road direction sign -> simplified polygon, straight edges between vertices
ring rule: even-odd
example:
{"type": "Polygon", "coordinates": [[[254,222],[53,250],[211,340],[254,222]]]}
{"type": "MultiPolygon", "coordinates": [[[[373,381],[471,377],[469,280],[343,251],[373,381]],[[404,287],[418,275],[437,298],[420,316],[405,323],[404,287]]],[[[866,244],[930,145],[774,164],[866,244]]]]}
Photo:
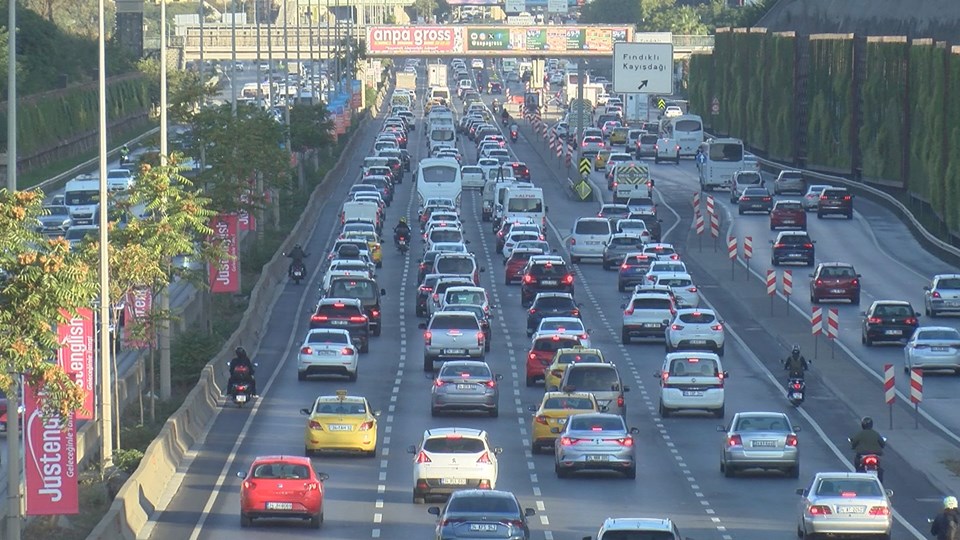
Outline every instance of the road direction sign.
{"type": "Polygon", "coordinates": [[[669,95],[673,93],[673,43],[646,43],[622,42],[614,44],[613,65],[613,77],[614,93],[630,93],[634,92],[655,93],[669,95]]]}
{"type": "Polygon", "coordinates": [[[525,0],[506,0],[505,5],[505,12],[515,14],[524,12],[526,9],[526,4],[525,0]]]}
{"type": "Polygon", "coordinates": [[[718,115],[720,112],[720,104],[719,100],[715,95],[712,99],[711,106],[711,114],[714,115],[718,115]]]}
{"type": "Polygon", "coordinates": [[[568,0],[548,0],[547,5],[547,11],[551,13],[568,13],[568,0]]]}
{"type": "Polygon", "coordinates": [[[591,195],[592,189],[589,184],[585,181],[581,180],[575,187],[577,193],[581,200],[585,200],[591,195]]]}
{"type": "Polygon", "coordinates": [[[588,177],[592,170],[592,166],[590,158],[581,158],[579,162],[578,169],[582,177],[588,177]]]}

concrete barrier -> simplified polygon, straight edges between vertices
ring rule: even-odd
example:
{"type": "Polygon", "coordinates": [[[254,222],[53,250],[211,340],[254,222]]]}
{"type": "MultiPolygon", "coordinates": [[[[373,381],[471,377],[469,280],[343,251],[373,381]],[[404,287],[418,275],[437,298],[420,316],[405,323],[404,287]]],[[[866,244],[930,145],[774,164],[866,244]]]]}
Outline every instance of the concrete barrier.
{"type": "MultiPolygon", "coordinates": [[[[280,288],[286,283],[288,263],[282,253],[303,240],[313,228],[313,223],[333,188],[333,183],[327,180],[343,176],[345,168],[357,151],[360,138],[353,136],[336,164],[327,174],[311,195],[307,206],[289,235],[270,261],[266,264],[251,294],[249,304],[239,325],[220,351],[203,369],[200,379],[178,410],[168,419],[157,438],[148,446],[141,464],[122,487],[105,516],[89,535],[86,540],[134,540],[144,528],[168,488],[169,483],[177,478],[176,474],[188,449],[199,441],[207,426],[218,414],[222,386],[226,383],[227,375],[222,367],[232,355],[234,348],[242,342],[254,358],[269,319],[261,315],[268,312],[280,288]]],[[[362,126],[355,133],[363,132],[362,126]]]]}

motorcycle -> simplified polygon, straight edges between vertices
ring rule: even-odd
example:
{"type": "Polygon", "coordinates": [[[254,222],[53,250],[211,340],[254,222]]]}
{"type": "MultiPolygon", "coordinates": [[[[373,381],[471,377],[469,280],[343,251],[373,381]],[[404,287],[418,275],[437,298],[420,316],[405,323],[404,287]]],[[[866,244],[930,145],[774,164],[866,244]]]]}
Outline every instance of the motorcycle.
{"type": "Polygon", "coordinates": [[[298,285],[305,277],[306,272],[305,265],[301,262],[294,262],[291,267],[289,273],[290,278],[298,285]]]}
{"type": "Polygon", "coordinates": [[[401,254],[406,254],[409,249],[409,240],[408,235],[398,235],[396,243],[397,247],[401,254]]]}
{"type": "MultiPolygon", "coordinates": [[[[868,473],[877,477],[880,482],[883,482],[883,469],[880,464],[880,455],[872,453],[859,454],[855,471],[868,473]]],[[[881,437],[884,444],[886,443],[886,437],[881,437]]],[[[852,443],[851,439],[848,437],[848,443],[852,443]]]]}
{"type": "Polygon", "coordinates": [[[518,136],[518,130],[516,126],[512,126],[510,130],[510,137],[512,142],[517,142],[518,136]]]}
{"type": "Polygon", "coordinates": [[[801,377],[791,377],[788,382],[787,389],[787,396],[791,404],[795,407],[799,406],[805,400],[805,380],[801,377]]]}
{"type": "MultiPolygon", "coordinates": [[[[253,376],[249,374],[249,369],[245,366],[238,366],[231,375],[235,375],[237,380],[232,383],[228,389],[228,393],[231,397],[233,402],[238,408],[242,408],[247,402],[251,401],[253,395],[252,388],[253,376]]],[[[229,361],[227,364],[229,372],[229,361]]],[[[254,366],[259,365],[255,363],[254,366]]]]}
{"type": "Polygon", "coordinates": [[[648,197],[653,197],[654,186],[654,182],[652,179],[647,181],[646,185],[648,190],[648,197]]]}

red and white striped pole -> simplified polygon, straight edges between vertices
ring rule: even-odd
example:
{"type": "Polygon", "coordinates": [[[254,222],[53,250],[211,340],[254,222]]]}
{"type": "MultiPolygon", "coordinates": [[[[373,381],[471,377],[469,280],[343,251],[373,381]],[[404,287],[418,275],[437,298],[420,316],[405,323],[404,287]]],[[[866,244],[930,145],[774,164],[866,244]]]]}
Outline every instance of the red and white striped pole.
{"type": "Polygon", "coordinates": [[[727,240],[728,257],[731,262],[731,279],[733,279],[735,274],[736,259],[737,255],[738,247],[738,242],[737,237],[729,236],[727,240]]]}
{"type": "Polygon", "coordinates": [[[699,213],[699,208],[701,203],[700,198],[700,193],[699,191],[694,193],[693,198],[692,204],[696,212],[699,213]]]}
{"type": "Polygon", "coordinates": [[[773,315],[774,305],[774,299],[776,291],[776,286],[777,276],[775,270],[769,269],[766,274],[766,289],[767,293],[770,298],[770,302],[771,316],[773,315]]]}
{"type": "Polygon", "coordinates": [[[789,315],[789,307],[790,297],[792,294],[793,281],[792,278],[792,270],[784,270],[782,277],[782,290],[785,297],[786,298],[787,312],[789,315]]]}
{"type": "Polygon", "coordinates": [[[831,343],[831,358],[835,358],[836,341],[839,336],[839,314],[837,308],[829,308],[827,316],[827,336],[831,343]]]}
{"type": "Polygon", "coordinates": [[[714,240],[714,247],[716,253],[718,246],[718,242],[720,227],[719,220],[719,216],[714,213],[709,213],[710,221],[711,235],[714,240]]]}
{"type": "Polygon", "coordinates": [[[889,409],[889,429],[893,430],[893,407],[896,399],[895,382],[895,372],[893,364],[885,364],[883,374],[884,396],[885,401],[889,409]]]}
{"type": "Polygon", "coordinates": [[[714,198],[711,194],[706,197],[706,203],[707,211],[710,215],[715,213],[715,203],[714,198]]]}
{"type": "Polygon", "coordinates": [[[811,319],[812,334],[814,338],[815,346],[814,358],[818,356],[819,337],[822,333],[823,329],[823,320],[822,316],[823,308],[815,306],[812,308],[811,319]]]}
{"type": "Polygon", "coordinates": [[[910,398],[915,408],[915,429],[919,428],[919,405],[923,398],[923,374],[921,369],[917,368],[910,369],[910,398]]]}
{"type": "Polygon", "coordinates": [[[747,269],[746,275],[748,280],[750,279],[750,268],[749,264],[753,254],[752,240],[752,236],[745,236],[743,243],[743,255],[747,269]]]}

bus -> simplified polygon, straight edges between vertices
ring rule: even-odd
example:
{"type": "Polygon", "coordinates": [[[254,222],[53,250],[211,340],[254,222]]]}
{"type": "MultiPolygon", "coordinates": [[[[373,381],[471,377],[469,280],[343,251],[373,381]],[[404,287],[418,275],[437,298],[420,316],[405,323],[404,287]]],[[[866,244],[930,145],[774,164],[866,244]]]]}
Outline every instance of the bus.
{"type": "Polygon", "coordinates": [[[704,141],[703,123],[701,117],[697,115],[687,114],[678,116],[662,118],[660,127],[661,137],[676,140],[680,147],[680,156],[692,156],[696,155],[698,149],[704,141]]]}
{"type": "Polygon", "coordinates": [[[454,201],[456,208],[460,206],[462,190],[462,178],[459,164],[455,158],[425,158],[419,161],[416,179],[416,186],[418,202],[418,209],[422,210],[429,199],[445,198],[454,201]]]}
{"type": "Polygon", "coordinates": [[[700,144],[696,159],[701,190],[708,191],[718,188],[730,187],[734,173],[744,169],[744,152],[742,140],[731,138],[712,138],[700,144]]]}

